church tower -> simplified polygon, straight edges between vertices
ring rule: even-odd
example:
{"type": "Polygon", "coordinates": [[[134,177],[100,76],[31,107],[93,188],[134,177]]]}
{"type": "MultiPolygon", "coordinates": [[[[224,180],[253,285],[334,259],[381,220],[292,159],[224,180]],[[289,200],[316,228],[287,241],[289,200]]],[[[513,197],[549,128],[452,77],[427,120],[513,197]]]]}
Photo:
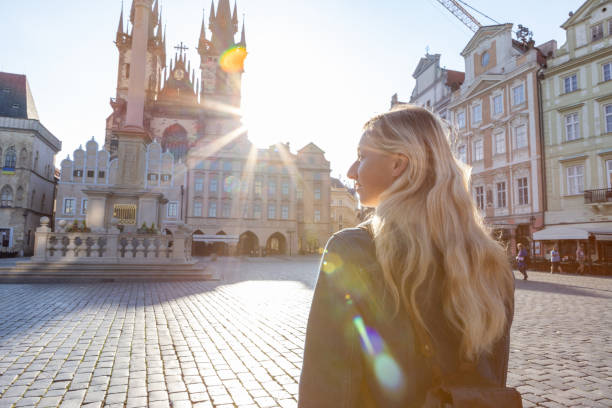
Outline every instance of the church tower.
{"type": "Polygon", "coordinates": [[[198,47],[198,52],[200,56],[202,102],[206,104],[207,102],[228,104],[235,107],[239,107],[241,98],[241,81],[243,70],[243,62],[246,55],[246,44],[244,23],[243,23],[240,43],[235,41],[235,36],[238,30],[237,6],[235,2],[233,12],[231,12],[229,0],[219,0],[218,7],[215,13],[214,2],[211,2],[209,17],[209,28],[212,38],[208,40],[205,25],[205,17],[203,17],[198,47]]]}

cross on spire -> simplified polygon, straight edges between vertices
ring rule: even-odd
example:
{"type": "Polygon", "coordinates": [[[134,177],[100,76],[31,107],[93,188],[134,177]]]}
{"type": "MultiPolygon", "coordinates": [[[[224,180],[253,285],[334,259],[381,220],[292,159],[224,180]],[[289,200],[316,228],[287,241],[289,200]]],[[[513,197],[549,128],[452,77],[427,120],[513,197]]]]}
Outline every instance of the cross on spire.
{"type": "Polygon", "coordinates": [[[184,51],[186,51],[188,48],[182,42],[179,44],[181,45],[173,47],[178,50],[179,50],[180,54],[182,55],[184,51]]]}

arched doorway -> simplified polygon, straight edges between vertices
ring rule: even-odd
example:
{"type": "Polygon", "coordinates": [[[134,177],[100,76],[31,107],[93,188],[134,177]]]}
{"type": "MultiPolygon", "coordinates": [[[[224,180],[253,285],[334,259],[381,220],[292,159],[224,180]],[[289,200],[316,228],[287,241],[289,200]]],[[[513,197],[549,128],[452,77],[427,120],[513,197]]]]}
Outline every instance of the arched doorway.
{"type": "Polygon", "coordinates": [[[253,256],[258,254],[259,250],[259,242],[257,237],[254,233],[250,231],[246,231],[240,235],[238,245],[238,255],[248,255],[253,256]]]}
{"type": "Polygon", "coordinates": [[[266,254],[270,255],[286,254],[287,244],[286,239],[282,233],[276,232],[269,237],[266,244],[266,254]]]}
{"type": "Polygon", "coordinates": [[[175,161],[185,158],[188,148],[187,132],[180,124],[173,124],[166,129],[163,133],[162,142],[162,148],[164,152],[168,151],[172,153],[175,161]]]}
{"type": "Polygon", "coordinates": [[[195,235],[200,235],[204,233],[200,230],[196,230],[192,235],[192,256],[204,256],[208,255],[207,244],[206,242],[197,242],[194,238],[195,235]]]}
{"type": "MultiPolygon", "coordinates": [[[[212,252],[218,255],[227,255],[228,253],[228,247],[227,243],[223,242],[214,242],[212,245],[212,252]]],[[[218,232],[217,231],[216,235],[228,235],[223,231],[222,230],[218,232]]]]}

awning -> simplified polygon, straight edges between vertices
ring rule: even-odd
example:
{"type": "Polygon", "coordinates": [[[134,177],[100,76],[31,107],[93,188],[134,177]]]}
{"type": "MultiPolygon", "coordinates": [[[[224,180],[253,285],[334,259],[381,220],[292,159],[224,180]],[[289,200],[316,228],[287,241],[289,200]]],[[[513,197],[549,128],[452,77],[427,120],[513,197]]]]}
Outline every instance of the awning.
{"type": "Polygon", "coordinates": [[[593,223],[595,224],[556,225],[548,226],[541,230],[533,233],[533,240],[538,241],[550,240],[554,241],[559,240],[587,240],[592,233],[597,241],[612,240],[612,225],[593,223]]]}
{"type": "Polygon", "coordinates": [[[538,231],[533,233],[533,240],[537,241],[548,240],[565,240],[569,239],[580,240],[587,240],[589,235],[589,234],[586,230],[578,228],[566,226],[550,226],[538,231]]]}
{"type": "Polygon", "coordinates": [[[192,238],[194,242],[215,242],[234,243],[238,243],[240,237],[232,235],[221,235],[199,234],[193,234],[192,238]]]}

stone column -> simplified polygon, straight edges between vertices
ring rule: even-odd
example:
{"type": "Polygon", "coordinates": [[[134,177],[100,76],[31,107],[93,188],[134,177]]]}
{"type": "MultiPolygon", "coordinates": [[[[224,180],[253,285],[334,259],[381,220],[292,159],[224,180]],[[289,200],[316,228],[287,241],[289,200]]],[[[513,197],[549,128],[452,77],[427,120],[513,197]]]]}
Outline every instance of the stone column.
{"type": "Polygon", "coordinates": [[[34,261],[45,261],[47,258],[47,246],[48,236],[51,230],[48,226],[50,221],[48,217],[45,216],[40,218],[41,225],[37,228],[35,233],[34,252],[32,259],[34,261]]]}

